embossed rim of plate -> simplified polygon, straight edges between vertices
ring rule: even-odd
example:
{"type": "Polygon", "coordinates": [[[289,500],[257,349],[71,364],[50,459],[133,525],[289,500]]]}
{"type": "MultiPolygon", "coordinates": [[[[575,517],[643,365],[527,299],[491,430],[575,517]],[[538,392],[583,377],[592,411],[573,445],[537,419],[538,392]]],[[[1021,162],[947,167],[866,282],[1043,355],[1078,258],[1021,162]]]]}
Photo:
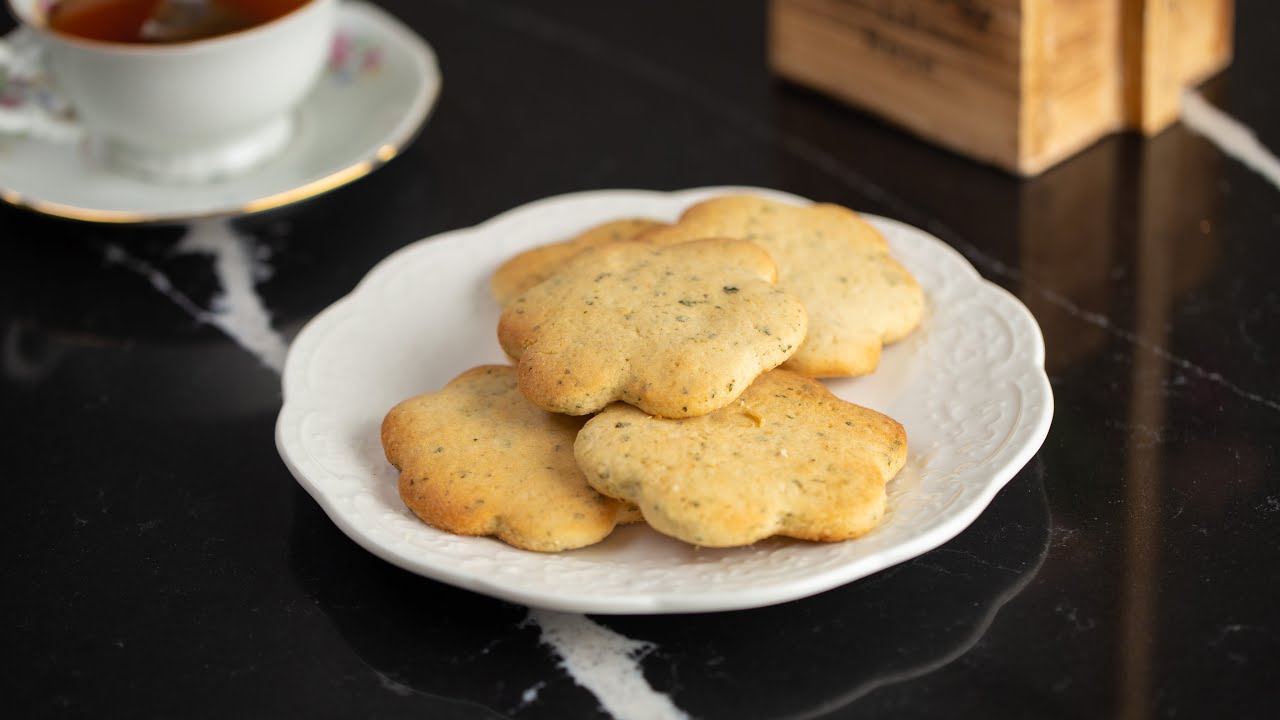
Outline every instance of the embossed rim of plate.
{"type": "MultiPolygon", "coordinates": [[[[673,216],[693,202],[720,194],[749,193],[805,205],[812,201],[778,191],[747,187],[710,187],[668,193],[632,190],[602,190],[555,196],[517,207],[474,227],[439,234],[399,249],[373,268],[351,294],[334,303],[305,326],[291,346],[283,374],[284,403],[277,422],[276,443],[284,463],[342,531],[371,553],[407,570],[449,584],[516,603],[557,610],[603,614],[650,614],[724,611],[764,606],[802,598],[851,582],[936,548],[965,529],[1038,450],[1047,434],[1053,411],[1052,392],[1043,368],[1044,348],[1040,329],[1026,307],[1005,290],[983,279],[958,252],[925,232],[894,220],[863,215],[884,232],[899,259],[921,279],[932,309],[921,328],[918,354],[961,350],[956,361],[982,364],[991,358],[965,356],[963,346],[947,346],[983,329],[939,324],[956,312],[985,312],[1006,322],[1007,337],[995,337],[1001,363],[1000,379],[1019,393],[1014,423],[976,449],[953,447],[935,436],[933,446],[911,450],[922,468],[916,484],[938,483],[950,493],[940,513],[918,527],[895,521],[893,508],[882,526],[860,540],[830,545],[774,540],[736,556],[714,554],[730,551],[701,550],[696,563],[647,564],[634,570],[578,551],[551,556],[512,549],[492,539],[451,537],[416,520],[403,508],[380,507],[381,516],[397,523],[396,534],[362,514],[358,506],[378,502],[371,494],[388,490],[374,483],[394,476],[383,458],[379,468],[367,457],[359,462],[350,437],[327,436],[352,464],[343,472],[324,465],[305,449],[302,424],[336,398],[332,390],[317,393],[310,378],[328,363],[360,357],[372,349],[327,339],[371,320],[364,312],[391,308],[397,276],[424,263],[465,245],[471,258],[486,252],[484,277],[500,259],[521,248],[503,233],[513,227],[556,227],[565,235],[587,223],[582,214],[599,206],[649,208],[640,214],[673,216]],[[414,540],[451,543],[448,553],[408,546],[414,540]],[[572,580],[593,574],[617,586],[601,591],[597,583],[572,580]],[[936,303],[935,291],[944,285],[952,302],[936,303]],[[344,485],[362,490],[355,500],[341,496],[344,485]],[[962,458],[967,450],[988,454],[976,461],[962,458]],[[930,466],[941,455],[951,466],[930,466]],[[752,565],[758,555],[773,567],[752,565]],[[693,582],[706,576],[706,588],[693,582]]],[[[1008,402],[981,394],[997,392],[982,382],[968,409],[997,412],[1008,402]]],[[[379,382],[363,367],[342,376],[355,384],[379,382]]],[[[944,375],[942,379],[960,386],[979,378],[944,375]]],[[[963,417],[951,419],[954,431],[974,423],[963,417]]],[[[923,391],[922,379],[913,377],[907,391],[923,391]]],[[[960,403],[946,403],[937,412],[953,414],[960,403]]],[[[916,499],[909,492],[901,501],[904,509],[916,499]]],[[[347,408],[332,408],[333,417],[341,418],[347,408]]],[[[623,527],[618,533],[652,530],[623,527]]],[[[467,368],[455,367],[450,378],[467,368]]]]}

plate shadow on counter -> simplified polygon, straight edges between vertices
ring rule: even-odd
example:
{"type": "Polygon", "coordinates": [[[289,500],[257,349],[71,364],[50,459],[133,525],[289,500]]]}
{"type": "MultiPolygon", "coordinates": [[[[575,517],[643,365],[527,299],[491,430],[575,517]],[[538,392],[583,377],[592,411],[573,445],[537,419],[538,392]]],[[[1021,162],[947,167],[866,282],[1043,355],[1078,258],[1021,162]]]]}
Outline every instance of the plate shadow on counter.
{"type": "MultiPolygon", "coordinates": [[[[753,610],[708,614],[652,616],[592,616],[593,620],[627,637],[653,643],[657,648],[641,661],[649,683],[694,717],[809,718],[838,712],[879,687],[925,675],[963,655],[980,640],[1001,608],[1033,581],[1048,551],[1051,523],[1044,492],[1043,467],[1035,459],[999,495],[973,525],[945,547],[865,579],[804,600],[753,610]]],[[[604,717],[593,697],[558,669],[550,649],[540,645],[526,608],[453,588],[400,570],[362,550],[339,531],[303,490],[297,489],[289,559],[296,580],[365,663],[388,681],[421,694],[481,705],[501,714],[523,718],[604,717]]]]}

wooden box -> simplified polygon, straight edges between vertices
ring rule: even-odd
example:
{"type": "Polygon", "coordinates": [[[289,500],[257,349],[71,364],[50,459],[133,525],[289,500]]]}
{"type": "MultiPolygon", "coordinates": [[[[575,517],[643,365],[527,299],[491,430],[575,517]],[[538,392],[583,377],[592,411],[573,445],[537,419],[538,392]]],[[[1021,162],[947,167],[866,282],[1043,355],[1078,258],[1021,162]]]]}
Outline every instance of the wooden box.
{"type": "Polygon", "coordinates": [[[770,0],[770,64],[776,74],[868,110],[950,149],[1023,175],[1037,174],[1114,130],[1130,128],[1155,135],[1176,119],[1183,90],[1224,67],[1230,60],[1234,0],[770,0]]]}

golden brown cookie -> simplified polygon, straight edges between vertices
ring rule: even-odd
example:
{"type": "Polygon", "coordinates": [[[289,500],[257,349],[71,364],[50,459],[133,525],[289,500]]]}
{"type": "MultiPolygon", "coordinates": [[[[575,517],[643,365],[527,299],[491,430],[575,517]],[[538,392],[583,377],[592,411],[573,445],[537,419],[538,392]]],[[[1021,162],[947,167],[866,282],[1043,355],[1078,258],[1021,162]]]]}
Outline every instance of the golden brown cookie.
{"type": "Polygon", "coordinates": [[[527,402],[517,389],[514,369],[507,366],[481,366],[464,372],[439,391],[411,398],[396,405],[383,420],[381,435],[386,458],[401,471],[399,486],[401,499],[421,519],[436,528],[461,535],[492,535],[514,546],[535,551],[559,551],[591,545],[608,536],[618,522],[624,504],[593,491],[576,466],[572,448],[583,419],[549,413],[527,402]]]}
{"type": "Polygon", "coordinates": [[[609,222],[593,227],[570,239],[533,248],[513,256],[497,269],[491,279],[491,293],[501,307],[505,307],[518,295],[548,278],[566,262],[584,250],[604,243],[631,240],[639,233],[662,226],[660,222],[639,218],[629,218],[609,222]]]}
{"type": "Polygon", "coordinates": [[[533,403],[552,411],[576,415],[594,413],[618,399],[657,415],[676,418],[700,415],[731,403],[759,374],[787,360],[805,336],[806,314],[798,299],[773,287],[775,266],[760,246],[741,240],[709,239],[663,247],[637,242],[611,242],[582,252],[551,278],[517,297],[502,313],[498,333],[502,349],[518,363],[519,390],[533,403]]]}
{"type": "Polygon", "coordinates": [[[886,505],[886,484],[904,465],[908,449],[903,427],[891,418],[833,396],[820,382],[785,370],[775,370],[762,375],[734,404],[701,417],[672,420],[652,417],[628,405],[615,403],[591,419],[579,433],[574,449],[579,464],[592,486],[609,496],[634,502],[650,525],[658,531],[696,545],[718,547],[746,545],[774,535],[820,541],[840,541],[863,535],[880,521],[886,505]]]}
{"type": "Polygon", "coordinates": [[[808,334],[803,345],[784,367],[815,378],[869,374],[877,367],[883,345],[901,339],[920,323],[924,306],[924,295],[913,277],[890,256],[888,245],[876,229],[847,208],[826,204],[801,207],[753,196],[722,196],[691,206],[674,225],[652,229],[639,235],[637,239],[663,244],[705,237],[736,237],[761,244],[778,264],[778,286],[800,297],[809,314],[808,334]]]}

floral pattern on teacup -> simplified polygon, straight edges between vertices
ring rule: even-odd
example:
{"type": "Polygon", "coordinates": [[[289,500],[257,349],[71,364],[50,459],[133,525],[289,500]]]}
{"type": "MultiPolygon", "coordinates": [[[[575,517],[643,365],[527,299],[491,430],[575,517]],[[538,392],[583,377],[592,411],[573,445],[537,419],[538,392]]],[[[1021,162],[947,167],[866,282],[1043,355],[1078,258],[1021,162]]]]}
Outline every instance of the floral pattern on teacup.
{"type": "Polygon", "coordinates": [[[343,84],[355,81],[361,76],[377,74],[382,69],[383,59],[383,51],[374,38],[358,36],[345,32],[340,32],[335,35],[329,61],[329,73],[334,79],[343,84]]]}
{"type": "Polygon", "coordinates": [[[39,45],[33,34],[23,28],[0,38],[0,133],[22,136],[26,135],[53,140],[74,140],[80,135],[80,128],[76,125],[74,111],[65,99],[52,86],[44,69],[39,45]]]}

